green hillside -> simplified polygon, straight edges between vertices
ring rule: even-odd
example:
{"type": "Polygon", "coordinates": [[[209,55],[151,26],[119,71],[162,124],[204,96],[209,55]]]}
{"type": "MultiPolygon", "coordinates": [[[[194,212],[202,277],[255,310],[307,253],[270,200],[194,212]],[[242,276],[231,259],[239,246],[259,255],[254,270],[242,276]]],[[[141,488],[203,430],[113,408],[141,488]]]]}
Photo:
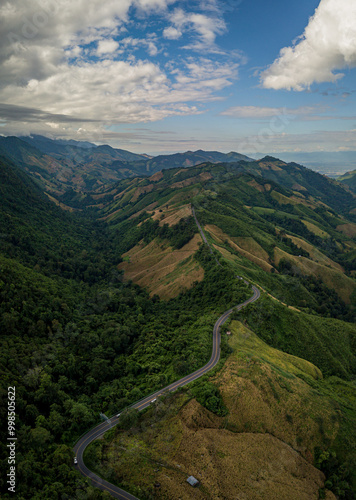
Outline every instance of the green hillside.
{"type": "MultiPolygon", "coordinates": [[[[223,367],[212,376],[176,394],[163,396],[149,409],[141,415],[133,415],[129,430],[125,420],[102,440],[94,442],[86,452],[86,460],[89,466],[101,476],[142,498],[191,498],[191,489],[184,479],[192,474],[201,482],[196,493],[197,498],[233,498],[243,493],[248,498],[296,498],[306,500],[310,498],[334,498],[330,490],[340,498],[354,499],[355,479],[355,456],[356,390],[354,384],[335,377],[325,377],[315,365],[301,358],[272,348],[257,336],[252,328],[236,320],[229,323],[230,337],[224,336],[222,341],[229,346],[230,353],[223,367]],[[324,472],[325,476],[319,476],[312,462],[324,472]]],[[[313,335],[314,327],[310,325],[304,333],[313,335]]],[[[284,307],[283,313],[286,319],[291,311],[284,307]]]]}
{"type": "Polygon", "coordinates": [[[351,191],[356,192],[356,169],[352,171],[347,173],[337,178],[338,182],[340,182],[348,187],[351,191]]]}
{"type": "MultiPolygon", "coordinates": [[[[327,288],[335,290],[342,302],[353,303],[355,284],[352,273],[355,268],[355,241],[343,231],[344,226],[351,229],[356,225],[344,216],[317,199],[315,192],[312,197],[305,187],[304,196],[297,196],[294,191],[278,185],[275,181],[242,172],[228,164],[204,164],[187,169],[172,169],[157,173],[150,177],[123,180],[113,188],[93,196],[103,218],[114,231],[121,251],[126,253],[144,237],[146,242],[159,235],[157,225],[161,228],[191,214],[191,206],[195,207],[199,220],[205,225],[208,238],[222,258],[229,260],[240,273],[256,281],[276,296],[292,305],[314,309],[328,303],[327,293],[314,285],[321,280],[327,288]],[[318,299],[313,298],[307,289],[318,290],[318,299]]],[[[335,189],[333,198],[338,204],[343,203],[343,195],[338,199],[338,187],[331,183],[330,190],[335,189]]],[[[338,317],[336,309],[345,310],[340,302],[333,313],[329,308],[330,313],[338,317]]],[[[348,204],[353,202],[353,197],[345,192],[348,204]]],[[[320,189],[322,193],[324,177],[314,174],[322,179],[320,189]]]]}
{"type": "MultiPolygon", "coordinates": [[[[331,207],[322,196],[324,180],[299,178],[303,190],[287,186],[300,172],[269,159],[268,171],[280,173],[277,180],[247,169],[244,163],[206,163],[188,168],[167,169],[146,177],[128,178],[85,195],[73,190],[67,193],[68,201],[76,199],[81,210],[65,211],[51,202],[38,183],[6,158],[0,161],[0,270],[1,388],[1,415],[4,421],[8,386],[16,384],[17,404],[16,426],[21,450],[17,457],[18,498],[105,498],[104,494],[93,488],[72,468],[72,447],[74,440],[100,420],[100,412],[110,416],[148,394],[203,366],[211,355],[211,331],[217,318],[225,311],[252,294],[240,275],[261,287],[263,298],[237,319],[272,347],[251,345],[251,355],[238,356],[242,348],[223,339],[222,360],[209,382],[204,378],[192,391],[176,397],[189,408],[182,418],[201,435],[210,420],[238,437],[237,448],[254,443],[256,454],[267,444],[257,435],[263,433],[278,457],[284,444],[291,455],[299,454],[303,470],[310,470],[321,490],[325,488],[324,476],[309,464],[321,466],[331,482],[327,487],[343,498],[350,498],[348,485],[340,495],[342,469],[346,485],[354,484],[355,456],[349,443],[354,443],[355,349],[354,302],[355,298],[353,222],[348,216],[354,197],[334,183],[327,184],[334,201],[331,207]],[[243,382],[251,388],[256,380],[270,421],[264,420],[263,411],[239,422],[233,411],[240,391],[224,384],[243,369],[243,382]],[[307,397],[311,414],[314,403],[320,409],[310,416],[310,433],[302,430],[302,417],[288,400],[289,386],[298,402],[307,397]],[[193,214],[192,206],[214,253],[203,244],[193,214]],[[261,359],[257,374],[250,362],[254,349],[261,359]],[[283,414],[277,414],[277,395],[282,402],[283,414]],[[225,377],[224,373],[232,363],[240,363],[225,377]],[[288,374],[284,382],[279,378],[284,367],[288,374]],[[304,358],[291,364],[292,355],[304,358]],[[328,415],[322,420],[322,407],[328,415]],[[273,347],[285,352],[277,355],[273,347]],[[210,409],[221,414],[211,416],[210,409]],[[280,424],[287,420],[287,430],[280,424]]],[[[7,467],[6,428],[1,432],[1,486],[4,490],[7,467]]],[[[171,404],[159,406],[156,414],[168,419],[171,404]]],[[[292,485],[292,473],[277,479],[292,485]]],[[[218,442],[220,433],[211,436],[211,443],[218,442]]],[[[233,459],[226,470],[233,475],[233,459]]],[[[246,455],[246,463],[252,463],[253,455],[246,455]]],[[[299,487],[303,488],[303,475],[299,475],[299,487]]],[[[175,413],[181,411],[172,398],[175,413]]],[[[12,498],[5,490],[1,498],[12,498]]],[[[94,453],[95,467],[101,467],[94,453]]],[[[187,469],[195,464],[184,461],[187,469]]],[[[128,486],[135,492],[135,483],[128,486]]]]}

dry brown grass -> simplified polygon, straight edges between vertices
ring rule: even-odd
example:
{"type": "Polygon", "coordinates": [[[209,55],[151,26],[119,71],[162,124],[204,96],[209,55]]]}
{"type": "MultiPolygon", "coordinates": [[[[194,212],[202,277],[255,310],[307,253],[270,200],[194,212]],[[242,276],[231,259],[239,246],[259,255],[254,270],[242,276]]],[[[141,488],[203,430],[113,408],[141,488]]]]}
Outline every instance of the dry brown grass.
{"type": "Polygon", "coordinates": [[[274,199],[281,205],[290,204],[294,205],[301,204],[308,207],[313,208],[314,208],[320,203],[314,202],[312,202],[302,198],[300,196],[296,196],[292,195],[293,196],[288,197],[274,190],[271,194],[274,199]]]}
{"type": "MultiPolygon", "coordinates": [[[[268,255],[258,243],[252,238],[231,238],[215,225],[206,225],[205,230],[209,232],[215,241],[220,244],[227,241],[230,246],[240,254],[256,264],[264,270],[270,272],[273,266],[267,262],[268,255]],[[241,244],[236,244],[237,240],[241,244]]],[[[226,259],[227,257],[230,261],[233,255],[225,249],[215,245],[214,246],[226,259]]]]}
{"type": "Polygon", "coordinates": [[[191,204],[187,204],[177,208],[161,208],[154,211],[152,215],[152,220],[160,220],[159,225],[162,226],[165,224],[172,226],[178,223],[180,219],[192,216],[191,204]]]}
{"type": "MultiPolygon", "coordinates": [[[[246,431],[245,426],[242,432],[228,428],[232,426],[225,420],[214,415],[202,407],[194,400],[186,402],[186,397],[177,398],[176,404],[182,406],[178,414],[174,411],[165,416],[166,403],[158,402],[157,409],[152,409],[141,429],[130,435],[123,433],[107,446],[104,452],[104,459],[108,458],[110,467],[128,482],[145,489],[153,489],[155,499],[188,500],[194,499],[204,500],[233,500],[237,499],[252,500],[309,500],[318,498],[318,490],[324,486],[324,476],[293,448],[277,437],[263,431],[246,431]],[[201,482],[200,488],[193,488],[185,481],[191,474],[201,482]],[[157,411],[161,411],[161,419],[154,416],[157,411]]],[[[235,396],[239,401],[245,397],[249,387],[238,395],[239,385],[235,384],[235,396]]],[[[334,495],[330,494],[326,498],[335,500],[334,495]]],[[[311,432],[315,429],[307,429],[311,432]]]]}
{"type": "Polygon", "coordinates": [[[248,184],[249,185],[252,187],[253,187],[260,192],[265,192],[264,186],[260,184],[255,180],[251,180],[253,181],[249,181],[248,184]]]}
{"type": "Polygon", "coordinates": [[[163,178],[163,173],[164,172],[161,171],[157,172],[150,177],[149,176],[149,180],[153,182],[157,182],[163,178]]]}
{"type": "Polygon", "coordinates": [[[179,181],[168,186],[172,189],[176,189],[189,186],[190,185],[200,182],[209,180],[213,178],[211,174],[208,172],[203,172],[198,175],[184,180],[183,181],[179,181]]]}
{"type": "Polygon", "coordinates": [[[44,192],[45,195],[56,205],[62,209],[66,211],[73,212],[77,211],[81,211],[81,210],[70,207],[59,201],[54,197],[47,192],[44,192]]]}
{"type": "MultiPolygon", "coordinates": [[[[263,170],[282,171],[283,169],[279,167],[275,164],[268,162],[259,162],[259,167],[263,170]]],[[[287,165],[283,162],[280,162],[281,165],[287,165]]]]}
{"type": "Polygon", "coordinates": [[[307,191],[307,189],[303,186],[298,183],[296,183],[292,186],[292,190],[299,191],[307,191]]]}
{"type": "Polygon", "coordinates": [[[345,223],[347,224],[342,224],[337,226],[336,229],[340,232],[341,232],[347,236],[351,237],[351,238],[356,236],[356,224],[354,223],[345,223]]]}
{"type": "Polygon", "coordinates": [[[137,218],[142,213],[146,211],[148,212],[151,211],[157,206],[158,202],[156,201],[148,205],[143,209],[133,214],[128,218],[130,219],[137,218]]]}
{"type": "MultiPolygon", "coordinates": [[[[230,326],[233,335],[228,340],[234,352],[227,360],[222,370],[215,375],[213,382],[218,386],[229,412],[227,417],[218,417],[184,394],[177,394],[167,401],[159,401],[149,411],[140,427],[133,431],[120,433],[104,450],[104,460],[108,458],[111,469],[127,482],[145,489],[153,490],[156,499],[180,500],[288,500],[293,499],[304,500],[317,499],[319,490],[324,486],[324,475],[312,465],[314,448],[323,444],[326,438],[332,444],[338,431],[338,415],[334,403],[325,396],[314,390],[297,375],[302,374],[318,380],[323,375],[312,363],[271,348],[239,322],[233,321],[230,326]],[[185,481],[191,474],[202,483],[199,488],[193,488],[185,481]]],[[[335,496],[327,491],[326,499],[335,500],[335,496]]]]}
{"type": "Polygon", "coordinates": [[[267,252],[251,237],[235,237],[237,238],[232,238],[234,242],[244,250],[261,259],[267,262],[269,258],[269,256],[267,252]]]}
{"type": "Polygon", "coordinates": [[[295,245],[305,250],[309,253],[311,259],[314,261],[327,266],[327,265],[341,272],[345,272],[341,265],[335,262],[328,257],[312,245],[308,243],[304,240],[298,237],[296,237],[289,235],[285,235],[290,238],[295,245]]]}
{"type": "Polygon", "coordinates": [[[333,288],[338,294],[346,303],[350,303],[350,298],[352,293],[356,287],[354,280],[348,277],[338,270],[313,261],[305,257],[299,257],[291,255],[275,246],[274,255],[274,261],[277,266],[282,258],[290,262],[298,268],[305,275],[312,275],[321,279],[329,288],[333,288]]]}
{"type": "Polygon", "coordinates": [[[137,201],[137,200],[141,194],[145,194],[150,192],[154,189],[154,185],[152,184],[150,184],[148,185],[136,188],[131,200],[133,202],[137,201]]]}
{"type": "Polygon", "coordinates": [[[123,269],[125,279],[130,279],[135,283],[148,289],[151,295],[158,294],[161,298],[168,299],[176,296],[185,289],[189,288],[197,281],[202,281],[204,276],[204,272],[200,265],[193,259],[193,255],[198,249],[202,238],[197,233],[189,243],[178,250],[174,250],[166,243],[159,243],[155,240],[147,245],[138,244],[122,256],[130,259],[119,264],[119,269],[123,269]]]}

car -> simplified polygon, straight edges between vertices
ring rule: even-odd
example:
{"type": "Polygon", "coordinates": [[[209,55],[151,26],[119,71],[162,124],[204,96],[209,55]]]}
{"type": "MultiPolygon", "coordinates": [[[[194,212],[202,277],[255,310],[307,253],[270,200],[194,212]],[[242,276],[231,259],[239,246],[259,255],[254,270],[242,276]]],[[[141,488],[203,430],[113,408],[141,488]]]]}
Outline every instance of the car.
{"type": "Polygon", "coordinates": [[[74,457],[74,464],[77,464],[78,463],[77,458],[78,457],[74,457]]]}
{"type": "Polygon", "coordinates": [[[120,413],[115,416],[118,417],[122,414],[120,413]]]}
{"type": "Polygon", "coordinates": [[[151,404],[155,402],[156,402],[157,398],[155,398],[150,401],[151,404]]]}

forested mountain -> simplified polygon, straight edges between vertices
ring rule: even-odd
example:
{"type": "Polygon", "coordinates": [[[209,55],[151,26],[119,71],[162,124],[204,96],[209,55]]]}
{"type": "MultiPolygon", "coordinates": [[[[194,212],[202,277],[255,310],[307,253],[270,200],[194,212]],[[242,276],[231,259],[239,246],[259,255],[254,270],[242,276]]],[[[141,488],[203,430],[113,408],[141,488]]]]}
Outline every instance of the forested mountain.
{"type": "Polygon", "coordinates": [[[6,137],[0,137],[0,154],[13,161],[18,166],[32,176],[48,193],[57,196],[72,188],[81,191],[86,191],[102,187],[120,179],[144,173],[145,157],[120,150],[113,149],[109,146],[100,146],[86,147],[53,141],[36,135],[33,141],[28,138],[6,137]]]}
{"type": "Polygon", "coordinates": [[[38,135],[23,137],[0,137],[0,154],[6,157],[35,178],[42,188],[56,198],[71,189],[81,192],[86,192],[105,187],[120,179],[153,173],[163,169],[179,166],[183,167],[196,165],[204,161],[221,162],[234,162],[242,160],[249,161],[249,157],[233,152],[226,154],[215,152],[196,151],[153,158],[147,155],[141,155],[104,145],[98,146],[89,142],[54,140],[38,135]]]}
{"type": "Polygon", "coordinates": [[[226,154],[215,151],[208,151],[198,150],[194,152],[192,151],[168,155],[160,155],[147,161],[147,172],[154,173],[164,169],[178,167],[192,167],[204,162],[210,162],[214,163],[229,162],[229,163],[241,161],[252,161],[252,159],[244,155],[234,152],[226,154]]]}
{"type": "MultiPolygon", "coordinates": [[[[268,465],[263,452],[269,439],[276,471],[282,469],[284,452],[299,462],[282,476],[260,478],[264,485],[278,483],[317,494],[352,499],[356,490],[356,439],[355,376],[356,372],[355,283],[355,197],[335,182],[299,166],[268,157],[259,161],[205,162],[195,166],[173,168],[121,180],[84,193],[68,181],[69,192],[46,171],[47,155],[58,153],[42,150],[16,138],[7,141],[7,151],[17,165],[5,158],[0,161],[0,258],[1,402],[1,417],[6,421],[7,387],[16,385],[17,499],[107,498],[78,475],[73,466],[72,442],[101,419],[98,414],[115,415],[129,404],[202,366],[211,356],[211,330],[219,315],[252,294],[240,276],[261,287],[262,299],[234,317],[231,342],[222,336],[222,362],[213,376],[159,402],[141,417],[128,411],[116,438],[113,433],[88,451],[87,462],[109,480],[124,486],[140,498],[164,498],[169,483],[179,497],[182,479],[176,464],[188,471],[196,463],[193,448],[185,451],[176,443],[193,442],[195,433],[202,442],[200,469],[211,468],[202,493],[236,497],[238,489],[218,490],[213,478],[224,468],[229,477],[235,459],[220,463],[223,434],[227,449],[254,449],[262,471],[268,465]],[[73,212],[57,207],[43,191],[45,178],[59,188],[53,194],[73,212]],[[43,161],[40,185],[24,171],[43,161]],[[193,215],[193,207],[214,254],[203,243],[193,215]],[[123,454],[119,464],[113,456],[123,454]],[[141,453],[124,453],[137,448],[141,453]],[[247,394],[254,394],[253,405],[247,394]]],[[[1,435],[1,486],[4,498],[12,498],[6,486],[7,461],[6,428],[1,435]]],[[[58,146],[111,156],[110,150],[64,143],[58,146]]],[[[249,482],[241,476],[240,486],[249,482]]]]}

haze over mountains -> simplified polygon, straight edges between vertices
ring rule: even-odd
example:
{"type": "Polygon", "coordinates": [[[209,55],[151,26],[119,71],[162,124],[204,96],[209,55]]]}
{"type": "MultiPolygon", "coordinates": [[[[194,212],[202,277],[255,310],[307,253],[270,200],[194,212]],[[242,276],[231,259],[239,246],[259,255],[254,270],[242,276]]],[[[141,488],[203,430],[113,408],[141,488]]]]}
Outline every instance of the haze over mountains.
{"type": "MultiPolygon", "coordinates": [[[[279,152],[277,156],[288,162],[295,162],[303,165],[313,170],[331,177],[336,178],[348,171],[356,169],[356,150],[349,150],[347,151],[325,151],[305,152],[293,151],[279,152]]],[[[250,154],[255,158],[259,158],[265,155],[262,153],[250,154]]]]}

